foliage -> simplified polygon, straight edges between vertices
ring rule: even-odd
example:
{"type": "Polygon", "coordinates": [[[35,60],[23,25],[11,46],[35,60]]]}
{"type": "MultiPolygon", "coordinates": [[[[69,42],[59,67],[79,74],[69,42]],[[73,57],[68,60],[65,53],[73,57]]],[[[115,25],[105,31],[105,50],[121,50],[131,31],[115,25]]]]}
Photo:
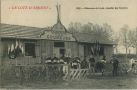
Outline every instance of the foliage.
{"type": "Polygon", "coordinates": [[[135,49],[137,42],[137,32],[134,28],[133,30],[129,29],[130,28],[126,25],[124,25],[121,29],[120,33],[121,41],[120,39],[121,42],[120,43],[126,47],[128,48],[129,47],[134,47],[135,49]]]}
{"type": "Polygon", "coordinates": [[[136,48],[137,46],[137,29],[131,29],[127,26],[129,25],[125,25],[121,28],[120,32],[120,36],[119,34],[120,38],[119,42],[120,41],[119,43],[123,45],[125,47],[126,51],[126,54],[129,47],[131,47],[136,48]]]}
{"type": "Polygon", "coordinates": [[[75,22],[77,23],[72,23],[72,21],[69,25],[68,30],[70,33],[75,33],[80,32],[82,27],[81,23],[75,22]]]}
{"type": "Polygon", "coordinates": [[[128,36],[129,28],[127,25],[125,25],[121,28],[120,33],[120,45],[121,43],[124,47],[125,45],[125,49],[126,48],[130,47],[130,44],[128,36]]]}
{"type": "Polygon", "coordinates": [[[68,28],[69,32],[74,33],[79,33],[77,32],[81,33],[85,33],[92,34],[93,35],[94,33],[94,35],[104,39],[107,40],[115,40],[113,36],[113,32],[114,33],[111,27],[111,26],[106,23],[101,26],[102,25],[94,24],[89,22],[85,24],[81,25],[83,24],[76,22],[77,23],[73,23],[71,22],[68,28]]]}
{"type": "Polygon", "coordinates": [[[137,46],[137,31],[135,30],[131,30],[133,31],[129,31],[128,36],[130,44],[130,46],[134,48],[137,47],[136,44],[137,46]]]}

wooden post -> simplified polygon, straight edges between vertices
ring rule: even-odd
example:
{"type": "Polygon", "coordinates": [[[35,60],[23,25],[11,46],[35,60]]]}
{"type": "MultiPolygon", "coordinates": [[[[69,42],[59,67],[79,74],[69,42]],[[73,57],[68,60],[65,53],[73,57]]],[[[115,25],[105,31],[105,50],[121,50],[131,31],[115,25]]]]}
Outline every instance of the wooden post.
{"type": "Polygon", "coordinates": [[[0,39],[0,67],[2,64],[2,58],[1,60],[2,56],[2,46],[1,37],[0,39]]]}
{"type": "Polygon", "coordinates": [[[46,71],[47,69],[46,76],[47,80],[49,80],[49,67],[46,63],[46,71]]]}
{"type": "Polygon", "coordinates": [[[70,64],[68,64],[68,81],[70,81],[70,68],[71,68],[70,64]]]}
{"type": "Polygon", "coordinates": [[[137,26],[136,28],[136,59],[137,57],[137,26]]]}
{"type": "MultiPolygon", "coordinates": [[[[2,59],[1,58],[2,58],[2,41],[1,41],[1,35],[0,35],[0,70],[1,70],[1,66],[2,66],[2,59]]],[[[0,9],[0,12],[1,12],[1,9],[0,9]]],[[[1,27],[1,24],[0,24],[0,27],[1,27]]],[[[1,71],[0,71],[0,74],[1,74],[1,71]]],[[[1,7],[1,4],[0,4],[1,7]]],[[[0,19],[1,20],[1,18],[0,19]]],[[[1,31],[1,29],[0,30],[1,31]]],[[[1,33],[0,33],[1,34],[1,33]]]]}
{"type": "Polygon", "coordinates": [[[128,51],[127,40],[127,33],[125,36],[125,41],[126,53],[126,63],[127,61],[127,57],[128,51]]]}
{"type": "Polygon", "coordinates": [[[20,71],[19,70],[20,74],[20,78],[19,76],[21,86],[24,82],[24,77],[23,66],[18,66],[20,71]]]}
{"type": "Polygon", "coordinates": [[[0,84],[2,85],[0,85],[2,89],[3,85],[3,68],[2,55],[3,52],[2,51],[2,46],[1,37],[0,40],[0,79],[1,83],[0,84]]]}

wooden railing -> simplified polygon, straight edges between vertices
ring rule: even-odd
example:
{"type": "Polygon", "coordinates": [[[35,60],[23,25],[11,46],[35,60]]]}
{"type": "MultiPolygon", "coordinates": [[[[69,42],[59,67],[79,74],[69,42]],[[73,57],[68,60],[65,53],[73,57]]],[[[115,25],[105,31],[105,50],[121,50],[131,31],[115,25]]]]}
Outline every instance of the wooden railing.
{"type": "Polygon", "coordinates": [[[64,77],[67,81],[68,79],[71,80],[86,79],[87,77],[87,75],[89,70],[87,69],[70,69],[70,71],[67,75],[66,73],[66,77],[64,77]]]}
{"type": "Polygon", "coordinates": [[[29,56],[25,56],[23,57],[18,57],[14,59],[9,59],[8,57],[4,58],[2,58],[3,62],[3,65],[34,65],[40,63],[41,63],[41,61],[40,57],[38,57],[34,58],[29,56]]]}
{"type": "MultiPolygon", "coordinates": [[[[34,65],[26,64],[20,64],[14,65],[13,63],[11,71],[13,71],[14,77],[20,80],[20,82],[26,81],[39,80],[55,81],[60,80],[65,80],[67,81],[72,80],[87,79],[88,77],[88,75],[93,75],[95,75],[96,72],[93,70],[92,72],[88,69],[79,69],[81,68],[76,69],[72,69],[70,65],[68,64],[32,64],[34,65]],[[93,73],[91,74],[90,74],[88,73],[93,73]]],[[[126,73],[129,68],[128,64],[119,64],[119,68],[118,71],[120,75],[126,74],[126,73]]],[[[106,67],[105,73],[107,72],[111,73],[112,76],[112,64],[106,64],[105,69],[106,67]],[[108,71],[107,69],[108,67],[108,71]]],[[[137,66],[135,69],[136,71],[133,73],[136,73],[137,75],[137,66]]]]}
{"type": "Polygon", "coordinates": [[[44,80],[51,81],[66,80],[66,81],[80,79],[86,79],[87,77],[88,69],[71,69],[70,65],[68,64],[42,64],[44,65],[40,64],[36,64],[38,65],[21,65],[13,66],[12,71],[15,72],[15,78],[20,80],[20,82],[28,81],[37,80],[44,80]]]}

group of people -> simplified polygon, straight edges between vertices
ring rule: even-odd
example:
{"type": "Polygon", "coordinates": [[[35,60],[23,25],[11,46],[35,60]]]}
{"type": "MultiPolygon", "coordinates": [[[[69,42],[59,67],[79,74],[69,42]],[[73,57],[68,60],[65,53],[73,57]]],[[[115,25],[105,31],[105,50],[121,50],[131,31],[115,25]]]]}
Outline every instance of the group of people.
{"type": "MultiPolygon", "coordinates": [[[[105,56],[104,56],[98,61],[96,63],[94,57],[91,57],[89,60],[90,65],[90,69],[91,69],[93,73],[93,71],[96,72],[98,70],[102,72],[102,76],[103,74],[103,73],[105,69],[105,68],[109,68],[104,66],[106,65],[104,64],[109,63],[113,64],[112,65],[112,74],[113,76],[117,76],[118,74],[119,68],[119,64],[120,62],[117,56],[113,55],[112,55],[111,59],[108,61],[107,62],[105,56]]],[[[132,72],[137,73],[137,69],[136,65],[137,61],[135,58],[131,58],[129,61],[129,70],[128,68],[127,73],[132,72]]]]}
{"type": "Polygon", "coordinates": [[[117,57],[116,56],[112,56],[111,60],[109,61],[106,60],[106,56],[102,56],[97,62],[93,56],[92,55],[89,59],[89,68],[91,72],[96,72],[100,71],[102,74],[102,76],[104,72],[106,67],[105,66],[106,63],[111,63],[113,67],[112,71],[112,75],[115,76],[119,75],[118,74],[118,67],[119,61],[117,57]]]}
{"type": "Polygon", "coordinates": [[[68,57],[63,57],[59,58],[55,57],[51,58],[52,57],[49,57],[45,59],[42,59],[41,63],[50,64],[70,64],[71,66],[71,68],[78,69],[76,68],[80,68],[80,67],[83,62],[82,63],[79,57],[72,58],[68,57]]]}
{"type": "MultiPolygon", "coordinates": [[[[119,75],[118,74],[118,67],[120,62],[119,61],[116,55],[115,57],[114,54],[111,58],[111,60],[106,60],[106,56],[103,56],[97,60],[96,61],[95,57],[91,56],[87,59],[87,58],[82,59],[84,60],[79,60],[82,58],[77,57],[73,58],[69,57],[63,57],[59,58],[55,57],[51,58],[50,57],[42,60],[42,63],[51,64],[67,64],[71,65],[71,68],[76,69],[80,68],[83,69],[88,69],[86,68],[90,69],[90,71],[94,72],[98,72],[98,71],[102,72],[102,76],[105,69],[106,69],[105,64],[107,63],[111,63],[112,67],[113,67],[112,71],[112,75],[115,76],[119,75]]],[[[131,66],[127,72],[129,72],[134,68],[135,64],[135,63],[134,59],[131,59],[130,61],[132,65],[131,66]]]]}

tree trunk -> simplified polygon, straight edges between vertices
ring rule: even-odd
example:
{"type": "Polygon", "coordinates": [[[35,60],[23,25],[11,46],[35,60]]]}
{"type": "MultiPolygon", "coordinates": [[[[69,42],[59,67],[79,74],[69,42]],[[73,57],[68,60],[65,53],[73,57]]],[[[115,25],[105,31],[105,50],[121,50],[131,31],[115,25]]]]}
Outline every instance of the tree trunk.
{"type": "Polygon", "coordinates": [[[127,63],[127,58],[128,48],[126,46],[126,61],[127,63]]]}
{"type": "Polygon", "coordinates": [[[136,59],[137,57],[137,26],[136,29],[136,47],[135,45],[136,49],[136,59]]]}
{"type": "Polygon", "coordinates": [[[2,46],[1,37],[0,40],[0,66],[2,66],[2,46]]]}
{"type": "Polygon", "coordinates": [[[136,59],[137,57],[137,43],[136,45],[136,59]]]}
{"type": "Polygon", "coordinates": [[[137,57],[137,27],[136,29],[136,59],[137,57]]]}

